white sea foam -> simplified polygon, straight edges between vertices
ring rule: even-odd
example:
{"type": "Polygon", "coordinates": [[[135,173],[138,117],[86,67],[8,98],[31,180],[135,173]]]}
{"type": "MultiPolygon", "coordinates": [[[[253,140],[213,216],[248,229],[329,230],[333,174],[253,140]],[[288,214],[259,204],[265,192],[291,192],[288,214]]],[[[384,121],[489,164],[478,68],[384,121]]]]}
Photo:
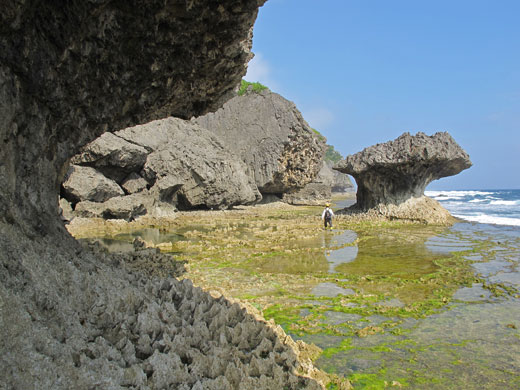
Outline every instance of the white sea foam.
{"type": "Polygon", "coordinates": [[[467,203],[482,203],[488,201],[485,199],[474,199],[472,200],[471,200],[467,203]]]}
{"type": "Polygon", "coordinates": [[[437,199],[459,199],[468,196],[478,196],[493,195],[493,192],[479,191],[425,191],[425,195],[437,199]]]}
{"type": "Polygon", "coordinates": [[[474,215],[462,215],[454,214],[454,216],[468,221],[476,222],[481,223],[501,225],[516,226],[520,226],[520,219],[516,218],[498,217],[484,214],[474,215]]]}
{"type": "Polygon", "coordinates": [[[519,201],[511,200],[492,200],[490,203],[490,205],[507,205],[505,206],[518,205],[519,203],[519,201]]]}

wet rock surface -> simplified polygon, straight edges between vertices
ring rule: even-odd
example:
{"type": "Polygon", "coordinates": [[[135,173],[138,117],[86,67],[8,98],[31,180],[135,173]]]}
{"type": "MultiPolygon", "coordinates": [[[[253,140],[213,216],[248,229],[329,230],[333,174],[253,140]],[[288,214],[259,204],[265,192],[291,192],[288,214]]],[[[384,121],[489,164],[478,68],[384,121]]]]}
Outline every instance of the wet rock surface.
{"type": "Polygon", "coordinates": [[[196,118],[194,122],[218,135],[232,152],[241,157],[248,167],[248,172],[255,182],[262,194],[281,194],[301,188],[312,181],[321,169],[325,145],[324,141],[315,135],[293,103],[268,90],[258,92],[248,91],[242,96],[236,96],[215,112],[196,118]]]}
{"type": "Polygon", "coordinates": [[[443,177],[455,175],[472,166],[468,155],[453,139],[447,132],[427,136],[423,133],[418,133],[414,136],[405,133],[393,141],[372,146],[365,149],[361,152],[347,157],[335,165],[334,169],[353,176],[358,186],[356,208],[363,210],[368,210],[383,205],[398,205],[412,198],[418,198],[424,195],[425,188],[432,181],[443,177]]]}

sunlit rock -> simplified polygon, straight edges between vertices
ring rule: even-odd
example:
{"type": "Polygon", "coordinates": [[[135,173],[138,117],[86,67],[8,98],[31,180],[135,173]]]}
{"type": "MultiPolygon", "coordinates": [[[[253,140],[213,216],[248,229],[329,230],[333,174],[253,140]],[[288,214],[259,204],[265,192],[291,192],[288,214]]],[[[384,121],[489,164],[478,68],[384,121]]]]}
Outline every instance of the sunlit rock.
{"type": "Polygon", "coordinates": [[[333,167],[337,170],[353,176],[357,184],[357,209],[366,210],[383,205],[398,205],[412,198],[418,198],[424,195],[425,188],[432,181],[443,177],[455,175],[472,165],[468,155],[453,139],[447,132],[427,136],[423,133],[418,133],[414,136],[405,133],[393,141],[376,145],[369,147],[358,153],[348,156],[333,167]]]}

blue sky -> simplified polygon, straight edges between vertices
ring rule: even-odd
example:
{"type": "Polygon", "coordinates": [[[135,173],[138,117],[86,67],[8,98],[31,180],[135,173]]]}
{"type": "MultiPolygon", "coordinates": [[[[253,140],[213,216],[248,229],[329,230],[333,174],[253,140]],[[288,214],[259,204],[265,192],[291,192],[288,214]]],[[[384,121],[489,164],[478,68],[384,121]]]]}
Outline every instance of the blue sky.
{"type": "Polygon", "coordinates": [[[499,189],[520,188],[520,0],[392,0],[269,0],[260,10],[254,29],[253,48],[256,57],[250,62],[246,80],[259,81],[296,104],[310,125],[320,131],[336,149],[344,155],[353,154],[370,145],[391,140],[407,131],[414,134],[420,130],[430,135],[438,131],[448,131],[470,155],[474,167],[455,176],[433,182],[428,189],[499,189]]]}

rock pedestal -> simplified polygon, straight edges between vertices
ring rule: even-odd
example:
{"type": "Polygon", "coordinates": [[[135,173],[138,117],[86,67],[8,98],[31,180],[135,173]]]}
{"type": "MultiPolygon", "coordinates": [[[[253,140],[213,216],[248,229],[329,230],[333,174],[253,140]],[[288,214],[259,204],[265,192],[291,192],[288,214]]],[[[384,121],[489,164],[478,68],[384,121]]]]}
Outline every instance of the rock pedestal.
{"type": "Polygon", "coordinates": [[[454,140],[447,132],[439,132],[430,137],[423,133],[418,133],[414,136],[405,133],[393,141],[376,145],[369,147],[358,153],[349,156],[335,165],[334,169],[353,176],[358,186],[356,208],[367,211],[380,205],[398,205],[412,198],[421,198],[424,194],[424,190],[431,181],[444,177],[455,175],[472,165],[468,155],[454,140]]]}

